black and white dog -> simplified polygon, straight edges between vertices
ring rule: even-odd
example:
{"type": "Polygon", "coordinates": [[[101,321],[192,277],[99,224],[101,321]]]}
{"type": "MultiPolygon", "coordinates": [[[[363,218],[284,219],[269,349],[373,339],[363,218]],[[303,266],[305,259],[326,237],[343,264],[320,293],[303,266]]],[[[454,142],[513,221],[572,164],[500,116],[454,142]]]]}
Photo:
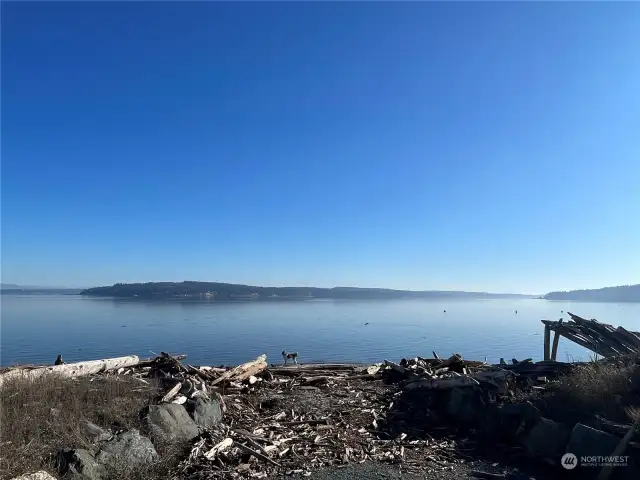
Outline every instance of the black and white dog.
{"type": "Polygon", "coordinates": [[[282,356],[284,361],[284,365],[287,365],[288,360],[293,360],[294,364],[298,364],[297,360],[298,354],[297,352],[293,352],[289,353],[283,350],[282,352],[282,356]]]}

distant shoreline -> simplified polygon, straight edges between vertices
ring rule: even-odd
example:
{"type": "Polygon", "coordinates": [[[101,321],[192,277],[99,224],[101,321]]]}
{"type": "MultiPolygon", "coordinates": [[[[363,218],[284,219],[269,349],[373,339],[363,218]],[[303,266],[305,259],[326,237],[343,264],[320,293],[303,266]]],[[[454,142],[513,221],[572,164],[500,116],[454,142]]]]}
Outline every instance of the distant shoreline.
{"type": "Polygon", "coordinates": [[[185,282],[156,282],[127,284],[121,283],[110,286],[96,287],[85,289],[33,287],[20,287],[12,284],[3,286],[0,290],[0,294],[29,295],[80,295],[90,297],[144,299],[148,300],[165,299],[200,300],[211,302],[256,302],[327,300],[388,300],[411,299],[534,299],[556,301],[622,303],[640,303],[640,284],[587,290],[578,290],[562,292],[551,292],[544,295],[431,290],[424,291],[399,290],[380,288],[338,287],[330,288],[308,287],[268,287],[212,282],[183,281],[185,282]]]}
{"type": "Polygon", "coordinates": [[[415,291],[372,288],[339,287],[329,288],[307,287],[267,287],[211,282],[200,282],[187,281],[183,282],[158,282],[127,284],[116,284],[111,286],[90,288],[81,291],[80,294],[86,296],[149,299],[169,298],[184,299],[201,299],[215,302],[242,301],[302,301],[328,299],[337,300],[359,300],[421,299],[502,298],[535,298],[537,295],[499,294],[480,292],[446,291],[415,291]]]}

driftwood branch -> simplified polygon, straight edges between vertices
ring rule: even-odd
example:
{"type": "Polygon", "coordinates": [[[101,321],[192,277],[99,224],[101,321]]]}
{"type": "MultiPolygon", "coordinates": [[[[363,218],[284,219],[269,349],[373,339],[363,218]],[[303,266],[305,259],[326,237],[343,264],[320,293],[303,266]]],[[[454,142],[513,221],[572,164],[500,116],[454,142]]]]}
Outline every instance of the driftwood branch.
{"type": "Polygon", "coordinates": [[[223,374],[212,382],[211,385],[214,386],[224,381],[230,381],[232,380],[240,382],[256,375],[267,368],[266,355],[263,354],[255,360],[248,362],[231,369],[223,374]]]}
{"type": "Polygon", "coordinates": [[[270,458],[257,451],[256,451],[241,443],[236,443],[236,446],[245,452],[259,459],[278,467],[281,465],[270,458]]]}

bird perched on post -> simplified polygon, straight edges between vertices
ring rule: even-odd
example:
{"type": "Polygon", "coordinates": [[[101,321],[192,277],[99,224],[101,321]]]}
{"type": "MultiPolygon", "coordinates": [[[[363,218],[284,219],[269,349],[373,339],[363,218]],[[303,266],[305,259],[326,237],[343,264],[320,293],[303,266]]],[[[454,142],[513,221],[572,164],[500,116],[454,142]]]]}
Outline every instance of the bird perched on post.
{"type": "Polygon", "coordinates": [[[56,359],[54,365],[61,365],[65,364],[65,363],[61,355],[62,354],[59,354],[56,359]]]}

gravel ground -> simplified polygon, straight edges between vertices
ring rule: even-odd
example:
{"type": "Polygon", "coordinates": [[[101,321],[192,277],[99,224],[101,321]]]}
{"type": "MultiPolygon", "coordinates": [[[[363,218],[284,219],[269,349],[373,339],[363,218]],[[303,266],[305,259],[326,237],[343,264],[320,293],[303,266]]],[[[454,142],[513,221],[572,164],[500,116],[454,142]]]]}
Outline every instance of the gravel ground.
{"type": "Polygon", "coordinates": [[[293,478],[305,478],[313,480],[390,480],[438,480],[442,479],[451,480],[479,478],[472,475],[471,471],[479,471],[499,474],[509,472],[509,480],[528,480],[532,479],[543,480],[542,476],[534,476],[511,469],[500,468],[499,466],[494,467],[491,463],[473,462],[453,465],[453,470],[431,469],[426,468],[419,473],[410,473],[402,470],[397,466],[382,465],[371,462],[355,465],[350,465],[344,468],[329,468],[313,472],[311,476],[307,477],[298,476],[293,478]]]}

